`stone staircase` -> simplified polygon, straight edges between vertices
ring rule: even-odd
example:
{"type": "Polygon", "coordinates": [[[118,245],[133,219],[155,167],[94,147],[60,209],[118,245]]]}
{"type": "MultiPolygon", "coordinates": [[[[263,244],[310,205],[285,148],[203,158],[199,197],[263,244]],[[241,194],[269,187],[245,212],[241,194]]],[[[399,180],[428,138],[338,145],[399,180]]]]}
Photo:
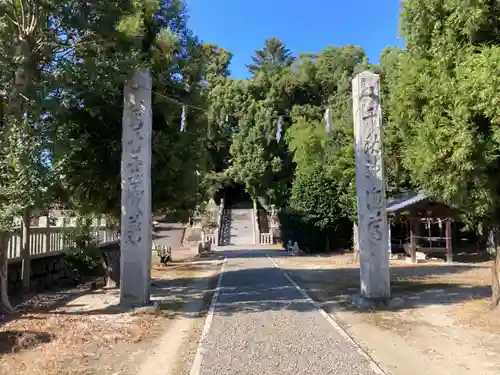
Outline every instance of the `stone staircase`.
{"type": "Polygon", "coordinates": [[[252,208],[232,208],[227,211],[228,217],[227,224],[230,228],[227,232],[227,237],[224,242],[224,244],[238,246],[253,245],[255,241],[253,224],[254,225],[252,210],[252,208]]]}

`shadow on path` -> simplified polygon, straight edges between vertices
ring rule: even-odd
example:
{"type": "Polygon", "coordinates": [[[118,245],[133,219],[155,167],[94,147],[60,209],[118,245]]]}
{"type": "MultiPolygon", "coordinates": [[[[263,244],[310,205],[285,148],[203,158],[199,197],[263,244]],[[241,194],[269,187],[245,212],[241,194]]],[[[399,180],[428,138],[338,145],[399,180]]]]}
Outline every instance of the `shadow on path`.
{"type": "MultiPolygon", "coordinates": [[[[395,311],[434,304],[449,305],[467,300],[484,298],[492,295],[490,286],[472,285],[452,280],[460,278],[461,273],[477,269],[484,269],[484,266],[468,265],[429,265],[391,267],[391,282],[393,297],[403,298],[404,303],[385,308],[390,311],[395,311]],[[441,281],[442,276],[451,278],[447,281],[441,281]]],[[[262,268],[247,268],[225,271],[218,305],[218,314],[226,315],[277,310],[309,311],[316,308],[296,293],[290,293],[295,289],[285,278],[282,272],[269,263],[271,266],[262,268]],[[289,295],[298,296],[291,301],[289,295]]],[[[359,267],[335,268],[329,269],[285,269],[288,275],[314,298],[319,295],[328,297],[328,301],[344,304],[344,308],[364,313],[344,302],[348,296],[359,293],[359,267]]],[[[185,310],[186,302],[201,298],[206,298],[206,285],[210,285],[209,294],[213,292],[218,278],[217,276],[202,278],[181,277],[169,280],[161,279],[153,280],[152,293],[157,297],[166,299],[164,307],[171,315],[197,319],[201,312],[185,310]],[[176,296],[175,303],[168,304],[170,296],[176,296]]],[[[234,259],[265,258],[269,255],[275,258],[289,256],[283,251],[250,250],[220,251],[210,256],[210,260],[234,259]]],[[[125,310],[117,306],[112,306],[106,309],[88,311],[83,314],[107,314],[120,313],[125,310]]],[[[204,258],[194,263],[190,266],[200,270],[210,266],[204,258]]]]}
{"type": "Polygon", "coordinates": [[[25,330],[21,331],[13,331],[10,330],[6,331],[0,331],[0,354],[4,354],[21,351],[22,350],[28,350],[45,343],[48,343],[53,340],[54,336],[47,332],[42,332],[25,330]]]}

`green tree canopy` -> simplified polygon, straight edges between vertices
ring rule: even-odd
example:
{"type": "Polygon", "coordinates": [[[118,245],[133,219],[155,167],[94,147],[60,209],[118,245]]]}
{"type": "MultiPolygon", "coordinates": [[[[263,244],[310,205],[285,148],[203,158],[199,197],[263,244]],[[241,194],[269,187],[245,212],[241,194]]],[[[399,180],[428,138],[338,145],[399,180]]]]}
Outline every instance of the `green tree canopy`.
{"type": "MultiPolygon", "coordinates": [[[[401,20],[401,30],[406,42],[406,49],[402,51],[391,51],[382,56],[382,64],[387,70],[388,97],[385,102],[388,114],[389,148],[394,154],[398,179],[424,190],[438,200],[446,202],[463,209],[473,221],[493,224],[493,237],[498,237],[498,220],[500,211],[499,156],[499,142],[497,94],[500,50],[499,24],[495,21],[500,13],[500,3],[489,1],[459,2],[452,0],[409,0],[404,2],[401,20]]],[[[500,298],[499,269],[494,272],[494,305],[498,305],[500,298]]]]}

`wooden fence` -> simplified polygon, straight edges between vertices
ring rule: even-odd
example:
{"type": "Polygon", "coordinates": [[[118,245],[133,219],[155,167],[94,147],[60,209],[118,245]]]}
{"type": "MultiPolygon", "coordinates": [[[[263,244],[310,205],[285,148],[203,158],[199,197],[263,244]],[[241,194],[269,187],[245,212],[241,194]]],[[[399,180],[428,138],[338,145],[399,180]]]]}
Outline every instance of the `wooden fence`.
{"type": "MultiPolygon", "coordinates": [[[[63,251],[70,246],[70,240],[67,235],[68,233],[76,228],[75,223],[65,226],[51,226],[47,225],[34,227],[30,227],[30,258],[36,258],[54,255],[63,251]]],[[[98,224],[92,227],[92,235],[100,245],[101,244],[112,242],[118,239],[117,231],[106,227],[101,220],[98,224]]],[[[8,244],[8,257],[9,261],[21,260],[22,234],[22,230],[19,229],[11,233],[8,244]]]]}
{"type": "Polygon", "coordinates": [[[273,244],[273,238],[271,234],[272,233],[260,233],[260,244],[263,245],[269,245],[273,244]]]}

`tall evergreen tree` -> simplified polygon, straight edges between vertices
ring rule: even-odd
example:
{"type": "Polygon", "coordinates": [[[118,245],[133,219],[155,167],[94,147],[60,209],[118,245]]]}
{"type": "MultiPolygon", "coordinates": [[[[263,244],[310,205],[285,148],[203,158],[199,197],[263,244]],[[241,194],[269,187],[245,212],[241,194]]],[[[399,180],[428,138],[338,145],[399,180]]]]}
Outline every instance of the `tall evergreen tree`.
{"type": "Polygon", "coordinates": [[[295,60],[295,58],[290,51],[282,41],[274,37],[266,40],[264,48],[255,52],[255,56],[251,57],[253,63],[247,66],[250,72],[254,75],[260,72],[264,72],[271,73],[275,70],[290,66],[295,60]]]}

